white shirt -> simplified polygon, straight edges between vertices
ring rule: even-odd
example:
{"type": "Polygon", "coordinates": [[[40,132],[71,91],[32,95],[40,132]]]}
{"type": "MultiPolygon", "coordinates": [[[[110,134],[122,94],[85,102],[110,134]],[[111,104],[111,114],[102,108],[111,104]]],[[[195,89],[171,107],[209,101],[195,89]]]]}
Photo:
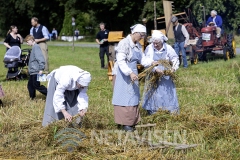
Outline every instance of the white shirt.
{"type": "MultiPolygon", "coordinates": [[[[118,66],[123,73],[124,75],[129,76],[133,71],[128,67],[127,62],[128,61],[131,59],[132,55],[133,55],[132,50],[133,49],[137,51],[142,53],[142,58],[140,63],[142,64],[142,60],[144,55],[142,52],[142,48],[139,42],[138,42],[135,44],[132,40],[131,36],[129,34],[128,36],[119,42],[117,49],[116,57],[118,66]]],[[[150,66],[153,61],[153,60],[146,58],[145,59],[144,63],[146,67],[147,66],[150,66]]]]}
{"type": "MultiPolygon", "coordinates": [[[[55,72],[55,79],[58,84],[55,91],[53,99],[53,105],[56,113],[61,111],[61,109],[65,109],[65,105],[63,103],[65,100],[64,96],[64,92],[67,90],[74,90],[78,89],[76,85],[76,77],[73,76],[80,73],[78,72],[82,72],[85,71],[75,66],[64,66],[57,69],[55,70],[50,73],[51,74],[50,76],[55,72]]],[[[79,111],[88,108],[88,98],[87,91],[88,87],[83,87],[85,88],[81,89],[77,98],[78,104],[77,103],[78,109],[79,111]]],[[[51,80],[49,78],[53,78],[54,77],[48,77],[48,78],[49,82],[51,80]]]]}
{"type": "MultiPolygon", "coordinates": [[[[179,57],[176,53],[175,51],[170,45],[166,44],[167,49],[167,53],[166,60],[168,60],[172,62],[173,63],[173,67],[172,68],[176,71],[179,67],[179,57]]],[[[165,48],[164,47],[166,46],[162,45],[164,46],[159,50],[155,49],[153,45],[154,44],[150,44],[150,46],[149,44],[145,50],[145,51],[144,55],[145,54],[144,58],[152,59],[153,61],[154,53],[157,54],[162,54],[164,52],[165,48]]]]}

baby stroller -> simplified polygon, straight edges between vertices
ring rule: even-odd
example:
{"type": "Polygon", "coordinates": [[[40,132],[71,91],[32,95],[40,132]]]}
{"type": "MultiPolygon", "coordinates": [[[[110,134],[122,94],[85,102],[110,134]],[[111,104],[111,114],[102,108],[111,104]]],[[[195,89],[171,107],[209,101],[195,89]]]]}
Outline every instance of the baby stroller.
{"type": "Polygon", "coordinates": [[[31,51],[31,49],[25,49],[21,50],[20,47],[16,46],[12,46],[9,50],[8,49],[4,57],[4,63],[6,68],[8,68],[8,71],[6,77],[7,80],[14,79],[19,80],[17,79],[22,79],[27,78],[27,73],[22,73],[24,67],[28,65],[29,58],[31,51]],[[22,52],[27,52],[27,54],[22,54],[22,52]]]}

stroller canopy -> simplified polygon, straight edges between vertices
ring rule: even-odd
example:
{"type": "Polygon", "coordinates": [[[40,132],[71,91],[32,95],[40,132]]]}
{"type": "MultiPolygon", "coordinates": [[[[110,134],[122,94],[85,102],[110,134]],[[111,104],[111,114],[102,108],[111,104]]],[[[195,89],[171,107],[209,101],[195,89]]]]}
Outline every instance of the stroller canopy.
{"type": "Polygon", "coordinates": [[[4,57],[4,61],[9,61],[20,60],[21,52],[21,51],[20,47],[16,46],[11,47],[7,52],[6,52],[4,57]]]}

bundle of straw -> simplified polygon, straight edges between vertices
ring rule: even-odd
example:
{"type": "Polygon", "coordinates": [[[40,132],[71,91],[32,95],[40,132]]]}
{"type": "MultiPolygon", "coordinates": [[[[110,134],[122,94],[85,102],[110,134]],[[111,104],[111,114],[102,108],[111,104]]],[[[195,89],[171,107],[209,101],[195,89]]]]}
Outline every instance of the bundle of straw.
{"type": "Polygon", "coordinates": [[[145,91],[152,91],[156,90],[158,86],[158,82],[160,82],[163,76],[169,76],[171,77],[173,81],[177,81],[177,76],[174,71],[173,73],[172,67],[174,66],[171,61],[165,60],[159,60],[156,64],[151,66],[147,68],[142,72],[138,75],[139,80],[145,82],[145,91]],[[153,68],[157,66],[160,65],[164,67],[163,73],[161,73],[153,72],[153,68]]]}

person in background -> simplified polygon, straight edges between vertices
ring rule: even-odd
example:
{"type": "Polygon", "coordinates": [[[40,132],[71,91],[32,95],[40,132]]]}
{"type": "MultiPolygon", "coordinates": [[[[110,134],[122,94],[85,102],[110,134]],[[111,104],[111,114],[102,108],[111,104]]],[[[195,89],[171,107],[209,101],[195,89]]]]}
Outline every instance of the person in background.
{"type": "Polygon", "coordinates": [[[80,34],[79,30],[77,28],[74,32],[74,33],[75,34],[77,41],[80,34]]]}
{"type": "Polygon", "coordinates": [[[28,35],[25,39],[25,40],[27,43],[27,45],[32,46],[32,50],[30,54],[28,66],[28,71],[30,76],[28,82],[28,89],[30,98],[33,99],[36,97],[36,90],[45,95],[47,95],[47,88],[44,86],[42,84],[41,86],[39,81],[37,81],[37,76],[43,74],[43,72],[45,65],[45,60],[40,47],[35,41],[34,37],[32,35],[28,35]]]}
{"type": "MultiPolygon", "coordinates": [[[[149,115],[153,114],[159,110],[159,109],[166,110],[174,114],[179,112],[178,98],[177,97],[176,88],[170,76],[163,76],[159,82],[157,83],[157,87],[152,94],[152,92],[151,88],[149,91],[144,90],[142,107],[147,111],[149,115]]],[[[152,44],[148,45],[145,51],[145,56],[144,57],[152,59],[153,61],[166,60],[172,62],[172,72],[175,72],[179,67],[179,58],[178,56],[172,47],[165,42],[168,38],[159,31],[158,30],[154,30],[152,34],[152,44]]],[[[154,68],[153,71],[154,72],[158,73],[163,74],[164,68],[163,66],[159,64],[159,65],[154,68]]],[[[147,88],[147,82],[144,87],[147,88]]]]}
{"type": "MultiPolygon", "coordinates": [[[[112,104],[114,105],[114,120],[119,126],[123,126],[124,131],[134,131],[134,127],[140,120],[140,115],[138,105],[139,105],[140,95],[138,78],[138,74],[137,63],[141,63],[143,54],[141,45],[139,41],[146,36],[146,27],[140,24],[137,24],[131,27],[131,34],[119,42],[117,49],[116,59],[118,65],[115,69],[116,78],[114,84],[112,104]]],[[[146,58],[144,62],[145,66],[150,66],[153,60],[149,60],[148,62],[146,58]]]]}
{"type": "Polygon", "coordinates": [[[68,66],[62,66],[57,69],[52,71],[47,77],[49,82],[48,85],[48,92],[42,125],[42,126],[46,126],[56,120],[64,119],[70,122],[72,121],[72,117],[78,114],[83,117],[87,111],[88,105],[88,97],[87,92],[88,86],[91,80],[91,76],[90,73],[81,69],[76,66],[68,66]]]}
{"type": "Polygon", "coordinates": [[[212,10],[210,14],[211,15],[208,19],[207,22],[207,26],[211,25],[212,23],[216,28],[216,33],[217,33],[216,37],[219,38],[221,37],[222,24],[222,20],[221,16],[217,15],[217,12],[214,10],[212,10]]]}
{"type": "Polygon", "coordinates": [[[38,23],[38,18],[34,17],[31,20],[32,28],[30,30],[30,35],[32,35],[34,37],[35,41],[40,47],[42,51],[43,55],[45,59],[45,71],[47,72],[49,71],[48,52],[48,47],[46,42],[49,38],[49,34],[48,29],[44,26],[38,23]]]}
{"type": "Polygon", "coordinates": [[[104,57],[106,53],[107,58],[107,62],[109,62],[109,52],[108,37],[109,31],[105,29],[105,25],[104,23],[100,23],[99,26],[100,26],[100,30],[97,34],[96,38],[96,42],[100,45],[100,50],[99,54],[101,62],[101,68],[103,69],[105,66],[105,62],[104,57]]]}
{"type": "Polygon", "coordinates": [[[188,44],[189,39],[189,35],[186,29],[186,27],[178,22],[178,18],[176,16],[172,16],[171,21],[172,22],[174,27],[173,26],[175,40],[174,47],[175,52],[179,55],[179,54],[181,50],[183,61],[183,67],[186,68],[188,67],[186,52],[186,48],[188,44]]]}
{"type": "Polygon", "coordinates": [[[23,39],[21,35],[19,33],[18,35],[18,30],[17,26],[13,25],[11,26],[10,27],[10,28],[4,41],[4,45],[6,46],[7,50],[11,48],[13,46],[19,46],[21,49],[21,44],[23,43],[23,39]]]}
{"type": "Polygon", "coordinates": [[[52,34],[52,39],[55,40],[58,38],[58,33],[56,29],[54,28],[53,27],[52,34]]]}

